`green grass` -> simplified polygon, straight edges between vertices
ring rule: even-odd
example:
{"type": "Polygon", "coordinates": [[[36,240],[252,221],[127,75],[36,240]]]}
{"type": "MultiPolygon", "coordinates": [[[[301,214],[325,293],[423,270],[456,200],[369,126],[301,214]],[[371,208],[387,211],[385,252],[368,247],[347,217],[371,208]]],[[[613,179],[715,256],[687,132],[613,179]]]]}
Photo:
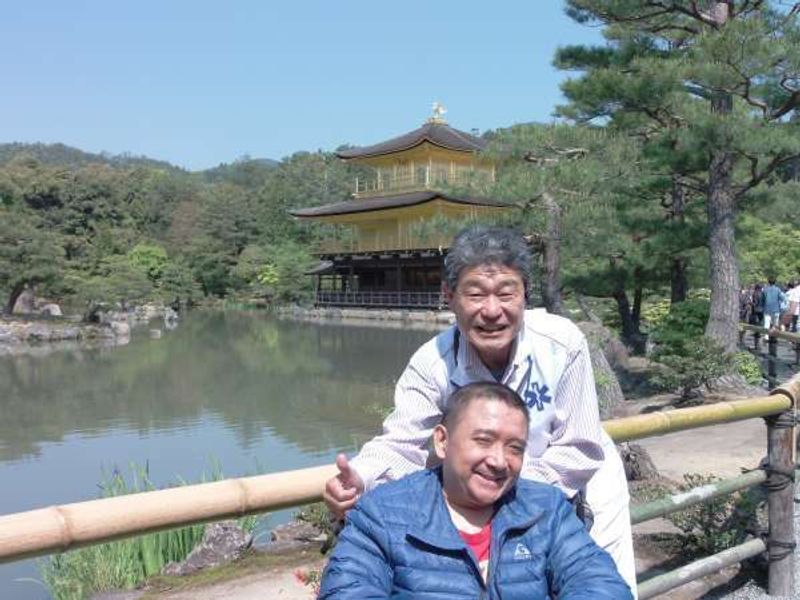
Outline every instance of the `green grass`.
{"type": "MultiPolygon", "coordinates": [[[[170,562],[183,560],[202,539],[204,524],[174,529],[109,543],[102,544],[50,556],[39,563],[40,572],[46,586],[55,600],[78,600],[90,597],[94,593],[106,590],[135,588],[150,577],[159,574],[162,568],[170,562]]],[[[131,465],[132,475],[130,485],[118,470],[104,476],[100,486],[102,498],[158,489],[149,478],[149,466],[142,467],[131,465]]],[[[240,520],[240,525],[248,532],[255,528],[257,517],[251,516],[240,520]]],[[[214,465],[210,480],[218,480],[223,477],[218,465],[214,465]]],[[[209,480],[204,476],[201,481],[209,480]]]]}

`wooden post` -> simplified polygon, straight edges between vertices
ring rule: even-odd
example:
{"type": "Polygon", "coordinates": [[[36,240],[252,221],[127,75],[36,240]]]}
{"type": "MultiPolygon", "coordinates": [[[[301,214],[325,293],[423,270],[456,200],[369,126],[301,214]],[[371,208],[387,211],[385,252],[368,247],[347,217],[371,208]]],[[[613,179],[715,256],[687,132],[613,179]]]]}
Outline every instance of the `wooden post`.
{"type": "MultiPolygon", "coordinates": [[[[767,550],[769,562],[768,583],[769,596],[794,597],[794,555],[795,543],[794,520],[794,435],[795,407],[798,398],[792,397],[793,408],[780,414],[765,418],[768,428],[768,478],[766,484],[768,499],[769,536],[767,544],[767,550]]],[[[778,393],[786,393],[779,390],[774,390],[778,393]]],[[[769,336],[772,343],[773,336],[769,336]]]]}
{"type": "Polygon", "coordinates": [[[776,365],[778,343],[778,339],[771,331],[768,335],[768,378],[767,376],[769,387],[771,388],[775,386],[777,380],[776,365]]]}

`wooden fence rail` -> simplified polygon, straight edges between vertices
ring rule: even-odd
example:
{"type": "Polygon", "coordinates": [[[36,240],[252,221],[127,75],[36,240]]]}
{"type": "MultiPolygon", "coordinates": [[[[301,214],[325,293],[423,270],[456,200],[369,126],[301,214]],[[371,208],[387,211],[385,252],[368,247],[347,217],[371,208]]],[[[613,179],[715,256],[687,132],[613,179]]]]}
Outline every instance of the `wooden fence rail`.
{"type": "Polygon", "coordinates": [[[760,326],[741,323],[739,327],[739,344],[766,362],[766,369],[765,376],[771,388],[778,382],[777,366],[782,365],[794,367],[800,366],[800,334],[780,331],[773,329],[768,330],[760,326]],[[794,360],[778,357],[779,344],[790,346],[794,354],[794,360]],[[767,355],[762,355],[760,348],[760,342],[763,336],[767,341],[767,355]],[[746,332],[752,333],[752,348],[746,345],[746,332]]]}
{"type": "MultiPolygon", "coordinates": [[[[176,527],[292,507],[320,500],[324,482],[336,472],[335,465],[318,467],[140,493],[57,506],[0,516],[0,563],[7,562],[176,527]]],[[[649,598],[731,564],[766,551],[770,556],[769,594],[789,596],[794,593],[794,575],[792,565],[794,536],[793,499],[795,408],[800,395],[800,375],[774,391],[768,397],[728,402],[606,421],[604,427],[614,440],[619,442],[688,429],[758,417],[768,417],[768,464],[765,470],[715,484],[714,489],[700,489],[685,493],[683,498],[666,497],[646,505],[632,507],[632,522],[641,522],[766,480],[769,496],[769,538],[767,542],[757,539],[639,584],[639,598],[649,598]]]]}

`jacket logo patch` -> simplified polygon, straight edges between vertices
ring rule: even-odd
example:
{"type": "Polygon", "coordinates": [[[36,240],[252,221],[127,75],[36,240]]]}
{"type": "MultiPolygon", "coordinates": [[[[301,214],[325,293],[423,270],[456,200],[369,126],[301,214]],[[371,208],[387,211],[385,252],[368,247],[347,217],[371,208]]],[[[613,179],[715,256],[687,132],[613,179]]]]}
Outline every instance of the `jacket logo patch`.
{"type": "Polygon", "coordinates": [[[514,560],[530,560],[532,557],[530,550],[522,543],[518,543],[515,550],[514,555],[514,560]]]}
{"type": "Polygon", "coordinates": [[[527,389],[524,394],[523,398],[529,408],[533,408],[535,406],[538,411],[543,411],[545,407],[545,403],[552,403],[552,398],[549,394],[549,389],[547,385],[543,385],[540,387],[538,383],[534,381],[527,389]]]}

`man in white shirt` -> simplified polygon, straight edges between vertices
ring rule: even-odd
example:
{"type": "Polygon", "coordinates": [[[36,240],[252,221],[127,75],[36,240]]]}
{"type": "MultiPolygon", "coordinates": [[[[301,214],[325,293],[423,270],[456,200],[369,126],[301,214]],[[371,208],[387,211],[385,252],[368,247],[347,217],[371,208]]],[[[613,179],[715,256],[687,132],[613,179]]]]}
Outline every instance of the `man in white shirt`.
{"type": "Polygon", "coordinates": [[[798,318],[800,315],[800,282],[797,285],[791,286],[787,294],[787,299],[789,303],[788,311],[791,316],[791,332],[797,333],[798,318]]]}
{"type": "Polygon", "coordinates": [[[367,443],[350,463],[343,454],[336,458],[340,474],[327,482],[324,496],[330,510],[339,517],[352,507],[362,493],[385,481],[395,480],[424,468],[429,458],[428,443],[432,432],[443,416],[446,400],[459,388],[472,382],[497,381],[520,393],[531,413],[528,441],[521,477],[554,485],[572,499],[583,490],[594,518],[591,534],[595,541],[611,555],[624,579],[635,591],[635,572],[628,505],[629,499],[623,466],[613,443],[600,425],[595,385],[587,343],[579,329],[570,320],[539,310],[525,311],[530,263],[529,250],[522,235],[509,229],[475,226],[459,233],[445,258],[444,292],[458,324],[436,336],[414,354],[396,386],[394,412],[385,420],[383,434],[367,443]]]}

